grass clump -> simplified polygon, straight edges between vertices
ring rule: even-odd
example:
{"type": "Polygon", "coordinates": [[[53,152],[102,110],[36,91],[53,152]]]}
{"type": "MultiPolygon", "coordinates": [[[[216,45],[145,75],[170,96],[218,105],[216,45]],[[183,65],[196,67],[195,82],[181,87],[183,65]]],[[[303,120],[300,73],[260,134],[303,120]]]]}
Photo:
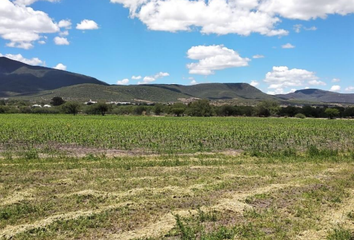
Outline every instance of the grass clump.
{"type": "Polygon", "coordinates": [[[327,236],[327,240],[354,240],[354,233],[353,233],[350,231],[341,227],[335,229],[327,236]]]}

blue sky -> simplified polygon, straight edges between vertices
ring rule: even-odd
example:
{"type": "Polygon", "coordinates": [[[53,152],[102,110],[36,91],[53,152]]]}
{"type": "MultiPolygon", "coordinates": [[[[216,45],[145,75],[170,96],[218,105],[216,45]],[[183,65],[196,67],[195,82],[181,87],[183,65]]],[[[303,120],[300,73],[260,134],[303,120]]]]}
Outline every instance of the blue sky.
{"type": "Polygon", "coordinates": [[[111,84],[173,83],[186,85],[213,82],[243,82],[250,83],[268,93],[287,93],[298,89],[317,88],[347,93],[354,92],[354,0],[296,0],[283,1],[279,0],[218,0],[200,1],[179,0],[4,0],[0,0],[0,55],[31,64],[57,68],[92,76],[111,84]]]}

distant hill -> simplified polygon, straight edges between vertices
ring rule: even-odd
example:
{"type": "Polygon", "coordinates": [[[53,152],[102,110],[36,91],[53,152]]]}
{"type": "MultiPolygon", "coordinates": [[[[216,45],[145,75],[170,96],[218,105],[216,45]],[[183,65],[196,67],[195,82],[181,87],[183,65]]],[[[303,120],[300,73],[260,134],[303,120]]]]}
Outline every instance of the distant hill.
{"type": "MultiPolygon", "coordinates": [[[[134,101],[138,100],[156,102],[172,102],[191,99],[192,98],[201,98],[213,100],[228,100],[232,99],[249,100],[257,100],[270,99],[275,97],[266,94],[251,85],[244,83],[212,83],[210,84],[201,84],[189,86],[170,84],[128,85],[130,86],[113,85],[109,86],[90,84],[83,84],[65,87],[48,91],[43,91],[31,96],[30,97],[31,99],[50,99],[55,96],[60,96],[66,99],[77,100],[89,100],[87,99],[114,101],[134,101]]],[[[28,96],[23,97],[28,99],[28,96]]]]}
{"type": "Polygon", "coordinates": [[[299,90],[293,93],[278,95],[269,95],[246,83],[210,83],[193,85],[161,84],[133,85],[124,86],[118,85],[110,85],[94,78],[79,74],[43,67],[29,65],[0,56],[0,98],[9,97],[13,97],[30,100],[49,100],[55,96],[59,96],[69,100],[73,100],[86,101],[90,99],[101,101],[139,101],[164,102],[187,101],[193,98],[199,98],[213,100],[217,100],[230,103],[253,104],[260,100],[271,99],[278,100],[283,104],[310,104],[315,103],[319,104],[326,103],[354,104],[354,94],[344,94],[314,89],[299,90]]]}
{"type": "Polygon", "coordinates": [[[293,93],[278,95],[275,96],[279,98],[286,100],[300,100],[316,102],[331,103],[339,103],[354,104],[354,94],[345,94],[327,91],[316,89],[303,89],[305,90],[300,90],[296,91],[293,93]]]}
{"type": "Polygon", "coordinates": [[[246,83],[207,83],[201,84],[187,86],[174,84],[170,85],[158,84],[152,86],[166,89],[184,94],[193,97],[208,99],[213,100],[224,100],[237,98],[250,99],[269,99],[273,97],[264,93],[258,89],[246,83]]]}
{"type": "Polygon", "coordinates": [[[3,57],[0,57],[0,97],[5,97],[23,95],[32,95],[44,90],[50,90],[68,86],[86,83],[90,83],[103,85],[107,85],[107,84],[94,78],[78,74],[60,70],[37,66],[33,66],[29,65],[3,57]]]}

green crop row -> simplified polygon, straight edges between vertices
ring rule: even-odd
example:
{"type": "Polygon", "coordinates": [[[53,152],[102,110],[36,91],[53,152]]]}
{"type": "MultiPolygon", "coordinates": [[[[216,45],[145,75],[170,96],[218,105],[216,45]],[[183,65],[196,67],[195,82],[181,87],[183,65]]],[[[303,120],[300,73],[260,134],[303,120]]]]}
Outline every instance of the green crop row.
{"type": "Polygon", "coordinates": [[[96,116],[40,115],[0,115],[0,147],[4,150],[25,146],[43,146],[55,148],[63,146],[79,146],[109,149],[130,150],[137,150],[145,152],[164,153],[188,153],[202,151],[238,150],[258,154],[273,154],[281,151],[289,154],[310,151],[313,155],[325,151],[330,154],[335,154],[339,152],[351,152],[354,148],[354,121],[348,120],[304,119],[267,118],[191,118],[156,117],[96,116]]]}

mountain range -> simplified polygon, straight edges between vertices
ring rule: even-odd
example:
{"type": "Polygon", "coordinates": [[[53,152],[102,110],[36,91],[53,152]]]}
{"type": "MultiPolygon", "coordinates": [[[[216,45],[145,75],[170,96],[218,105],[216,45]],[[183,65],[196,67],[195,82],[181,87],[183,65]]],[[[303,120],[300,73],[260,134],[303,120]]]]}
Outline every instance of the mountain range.
{"type": "Polygon", "coordinates": [[[344,94],[315,89],[309,89],[299,90],[293,93],[278,95],[269,95],[246,83],[210,83],[193,85],[187,86],[175,84],[158,84],[136,85],[123,86],[119,85],[110,85],[104,82],[88,76],[45,67],[28,65],[24,63],[8,59],[4,57],[0,57],[0,98],[15,98],[31,100],[49,100],[55,96],[59,96],[69,100],[87,100],[91,99],[105,101],[137,101],[168,102],[183,101],[196,98],[203,98],[211,100],[240,102],[245,103],[253,103],[260,100],[271,99],[277,100],[283,103],[331,103],[354,104],[354,94],[344,94]]]}
{"type": "Polygon", "coordinates": [[[68,86],[86,83],[105,85],[107,84],[94,78],[74,73],[50,68],[29,65],[3,57],[0,57],[0,97],[7,97],[19,95],[32,95],[44,90],[50,90],[68,86]]]}

